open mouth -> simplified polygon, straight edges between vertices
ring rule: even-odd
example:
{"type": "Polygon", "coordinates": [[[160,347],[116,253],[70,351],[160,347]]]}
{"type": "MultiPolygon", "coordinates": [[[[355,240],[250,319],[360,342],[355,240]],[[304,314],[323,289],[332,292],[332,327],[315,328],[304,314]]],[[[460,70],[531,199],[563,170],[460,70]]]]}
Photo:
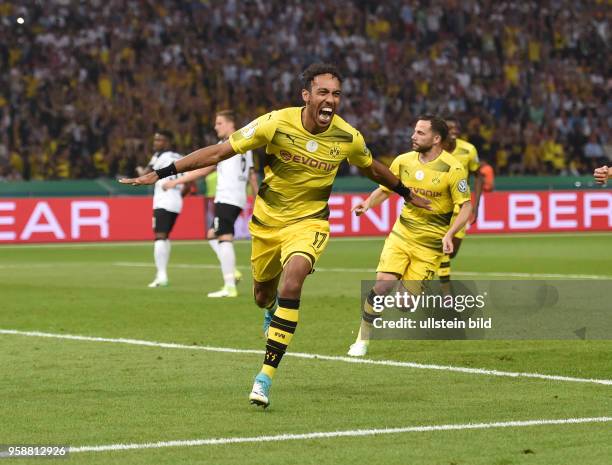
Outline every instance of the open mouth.
{"type": "Polygon", "coordinates": [[[323,123],[324,124],[328,124],[333,116],[333,110],[330,106],[325,106],[320,109],[318,115],[319,121],[323,123]]]}

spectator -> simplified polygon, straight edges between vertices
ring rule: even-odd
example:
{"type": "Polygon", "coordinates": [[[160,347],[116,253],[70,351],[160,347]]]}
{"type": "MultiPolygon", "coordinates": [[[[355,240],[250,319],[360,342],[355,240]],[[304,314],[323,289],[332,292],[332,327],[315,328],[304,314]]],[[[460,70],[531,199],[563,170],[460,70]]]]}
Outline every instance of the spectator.
{"type": "Polygon", "coordinates": [[[606,163],[605,157],[605,153],[603,147],[599,142],[596,133],[592,132],[589,137],[588,142],[584,145],[583,150],[584,155],[587,160],[592,167],[597,167],[605,163],[606,163]]]}

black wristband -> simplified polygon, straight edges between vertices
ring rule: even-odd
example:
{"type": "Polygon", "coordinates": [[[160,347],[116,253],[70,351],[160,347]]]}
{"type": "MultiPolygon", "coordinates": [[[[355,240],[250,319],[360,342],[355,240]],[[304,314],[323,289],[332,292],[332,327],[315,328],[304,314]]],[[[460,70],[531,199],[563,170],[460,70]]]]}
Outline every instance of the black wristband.
{"type": "Polygon", "coordinates": [[[397,193],[401,196],[405,198],[410,198],[411,196],[411,189],[403,185],[403,183],[399,179],[398,183],[392,190],[397,193]]]}
{"type": "Polygon", "coordinates": [[[176,167],[174,163],[171,164],[163,168],[156,170],[155,171],[159,179],[161,179],[177,174],[177,172],[176,167]]]}

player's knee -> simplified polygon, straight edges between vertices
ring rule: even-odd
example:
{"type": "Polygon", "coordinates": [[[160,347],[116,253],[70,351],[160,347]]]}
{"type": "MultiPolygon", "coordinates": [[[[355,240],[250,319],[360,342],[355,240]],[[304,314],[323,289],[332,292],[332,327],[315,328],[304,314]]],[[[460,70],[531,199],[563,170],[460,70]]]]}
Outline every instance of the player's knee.
{"type": "Polygon", "coordinates": [[[401,278],[401,276],[388,273],[377,273],[377,279],[374,285],[373,290],[377,295],[386,295],[392,292],[396,287],[398,282],[401,278]]]}
{"type": "Polygon", "coordinates": [[[285,276],[284,281],[280,295],[285,298],[294,299],[299,299],[301,295],[301,292],[303,284],[303,280],[296,277],[285,276]]]}
{"type": "Polygon", "coordinates": [[[272,301],[275,297],[272,293],[265,289],[261,289],[255,288],[254,291],[254,299],[257,306],[261,308],[265,308],[269,306],[272,301]]]}

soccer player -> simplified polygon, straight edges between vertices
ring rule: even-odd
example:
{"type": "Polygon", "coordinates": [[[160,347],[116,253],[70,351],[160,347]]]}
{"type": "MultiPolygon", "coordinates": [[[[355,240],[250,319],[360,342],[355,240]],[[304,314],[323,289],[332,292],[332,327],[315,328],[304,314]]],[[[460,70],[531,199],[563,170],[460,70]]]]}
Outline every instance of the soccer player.
{"type": "MultiPolygon", "coordinates": [[[[183,198],[189,191],[189,185],[179,181],[172,189],[165,189],[161,186],[166,182],[160,180],[155,183],[153,202],[153,228],[155,236],[154,249],[154,259],[157,269],[156,278],[147,286],[152,288],[168,286],[167,266],[170,258],[171,247],[169,235],[182,208],[183,198]]],[[[143,173],[153,173],[157,170],[168,167],[181,158],[181,155],[171,150],[173,139],[173,133],[167,130],[159,130],[154,134],[153,145],[155,152],[146,168],[137,170],[143,173]]],[[[172,179],[178,179],[180,175],[174,174],[172,179]]]]}
{"type": "MultiPolygon", "coordinates": [[[[398,280],[410,281],[406,284],[409,291],[416,294],[422,291],[424,282],[433,279],[444,254],[451,254],[454,249],[453,238],[463,228],[472,212],[467,174],[460,161],[441,147],[448,134],[448,127],[445,121],[438,116],[426,115],[418,118],[412,138],[413,151],[398,156],[391,164],[390,170],[399,177],[404,185],[431,200],[431,210],[420,209],[406,203],[383,247],[377,269],[376,284],[369,294],[364,305],[359,333],[355,342],[348,351],[349,356],[361,357],[367,353],[373,322],[377,315],[372,308],[377,295],[385,295],[395,288],[398,280]],[[459,212],[454,216],[454,206],[459,206],[459,212]]],[[[364,201],[354,207],[353,211],[359,215],[380,204],[392,194],[386,186],[380,186],[364,201]]]]}
{"type": "MultiPolygon", "coordinates": [[[[474,201],[473,212],[469,221],[471,225],[476,221],[483,184],[483,178],[480,172],[480,164],[476,148],[468,142],[459,138],[460,132],[460,128],[459,121],[453,117],[445,118],[449,132],[447,139],[443,143],[444,150],[450,153],[459,160],[468,174],[468,183],[470,174],[474,176],[474,201]]],[[[466,230],[464,226],[453,238],[453,253],[444,255],[438,273],[441,283],[448,283],[451,278],[451,266],[450,262],[457,254],[461,245],[462,241],[466,234],[466,230]]],[[[455,206],[455,214],[459,213],[459,207],[455,206]]]]}
{"type": "Polygon", "coordinates": [[[608,166],[601,166],[603,167],[596,168],[594,171],[594,178],[597,184],[603,185],[607,183],[607,180],[612,178],[612,170],[610,170],[608,166]]]}
{"type": "Polygon", "coordinates": [[[249,399],[251,403],[265,407],[269,405],[269,390],[278,366],[294,334],[298,321],[302,285],[327,245],[330,230],[328,201],[336,173],[341,162],[346,159],[371,179],[398,193],[415,206],[429,208],[430,201],[412,193],[385,165],[373,159],[362,135],[336,114],[341,98],[341,76],[334,65],[312,64],[304,71],[302,95],[304,106],[287,108],[265,114],[231,135],[228,141],[200,149],[180,160],[174,166],[134,179],[126,179],[121,182],[135,185],[152,183],[162,177],[215,164],[236,154],[266,146],[269,168],[259,190],[249,228],[252,236],[252,252],[251,256],[255,300],[258,306],[265,309],[264,330],[267,334],[266,351],[262,367],[255,380],[249,399]],[[283,278],[279,288],[281,273],[283,278]]]}
{"type": "MultiPolygon", "coordinates": [[[[235,266],[236,260],[232,241],[234,237],[234,223],[247,204],[246,186],[249,181],[255,197],[258,191],[257,176],[253,167],[253,152],[249,150],[244,153],[219,162],[216,166],[217,174],[217,184],[214,202],[214,210],[215,214],[212,227],[208,232],[207,236],[209,243],[219,260],[224,281],[224,285],[221,290],[209,293],[208,297],[214,298],[237,297],[236,280],[240,278],[235,266]]],[[[215,121],[215,130],[222,143],[228,139],[231,134],[235,132],[235,113],[229,109],[217,113],[215,121]]],[[[194,181],[209,174],[215,169],[214,165],[186,173],[182,178],[169,181],[164,184],[164,188],[172,188],[181,182],[194,181]]]]}

